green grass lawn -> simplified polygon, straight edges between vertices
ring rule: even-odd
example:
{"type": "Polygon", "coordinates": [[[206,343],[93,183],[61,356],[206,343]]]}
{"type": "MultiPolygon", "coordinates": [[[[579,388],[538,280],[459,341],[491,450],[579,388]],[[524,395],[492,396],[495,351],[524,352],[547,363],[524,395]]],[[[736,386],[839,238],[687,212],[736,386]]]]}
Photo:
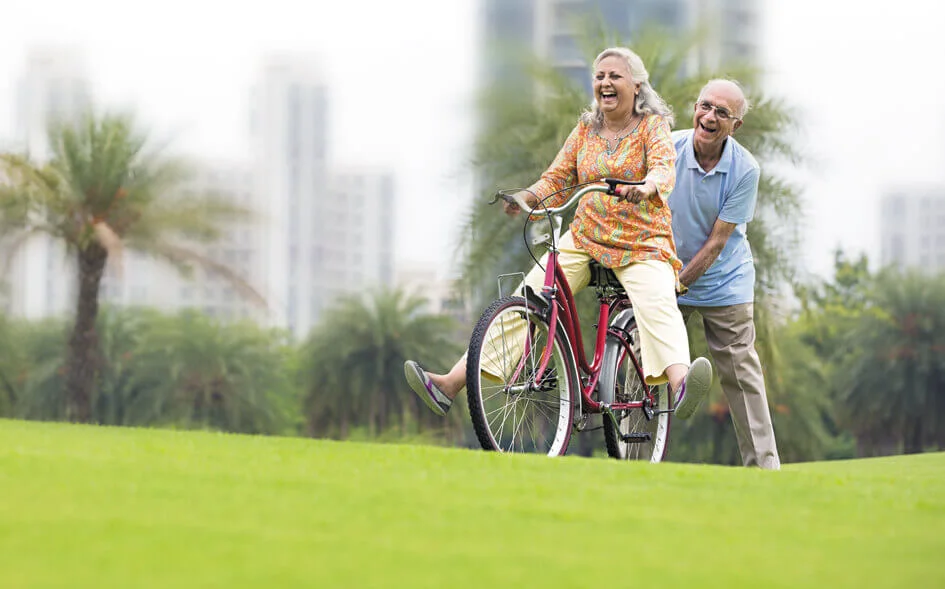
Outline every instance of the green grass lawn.
{"type": "Polygon", "coordinates": [[[603,459],[514,456],[423,446],[342,443],[299,439],[0,421],[0,588],[47,587],[434,587],[438,588],[573,587],[617,588],[692,587],[945,587],[945,454],[789,465],[779,472],[687,464],[629,464],[603,459]]]}

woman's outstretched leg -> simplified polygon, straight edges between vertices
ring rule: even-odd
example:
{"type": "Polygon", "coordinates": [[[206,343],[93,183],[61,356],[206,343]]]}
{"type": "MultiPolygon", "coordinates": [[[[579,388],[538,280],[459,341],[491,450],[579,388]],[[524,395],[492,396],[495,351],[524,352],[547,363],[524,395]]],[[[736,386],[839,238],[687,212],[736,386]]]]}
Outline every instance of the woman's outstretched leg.
{"type": "MultiPolygon", "coordinates": [[[[449,410],[455,397],[466,387],[466,364],[467,356],[464,354],[446,374],[431,373],[423,369],[418,362],[411,360],[405,362],[404,368],[407,381],[412,390],[438,415],[445,415],[449,410]]],[[[590,276],[588,265],[591,258],[584,250],[578,249],[568,230],[559,241],[559,263],[571,290],[575,294],[587,286],[590,276]]],[[[520,325],[515,325],[508,321],[490,337],[505,339],[506,345],[501,346],[495,345],[485,347],[491,350],[503,350],[507,353],[514,354],[514,349],[522,349],[519,345],[508,345],[508,341],[514,340],[525,341],[526,322],[523,318],[520,325]]],[[[535,292],[540,292],[544,284],[546,267],[548,256],[546,252],[539,265],[533,267],[526,277],[524,283],[532,287],[535,292]]],[[[483,374],[489,376],[489,371],[494,369],[496,373],[490,376],[497,380],[502,381],[500,366],[509,362],[500,362],[498,357],[493,353],[483,363],[483,374]]],[[[517,294],[521,295],[522,287],[518,287],[517,294]]]]}

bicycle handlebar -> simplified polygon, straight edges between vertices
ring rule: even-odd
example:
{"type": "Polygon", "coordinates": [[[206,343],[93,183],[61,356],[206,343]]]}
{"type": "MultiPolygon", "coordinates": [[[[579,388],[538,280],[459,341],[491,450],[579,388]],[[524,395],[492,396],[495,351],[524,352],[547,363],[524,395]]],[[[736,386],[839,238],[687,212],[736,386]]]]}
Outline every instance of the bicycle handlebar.
{"type": "Polygon", "coordinates": [[[592,192],[603,192],[614,196],[617,185],[643,185],[646,181],[630,181],[613,178],[604,178],[596,182],[604,182],[606,186],[596,183],[577,190],[568,201],[558,207],[550,208],[542,207],[540,201],[537,208],[532,208],[520,194],[522,190],[517,190],[512,194],[508,191],[499,190],[489,204],[495,204],[500,198],[511,204],[515,204],[530,215],[541,214],[554,215],[563,213],[578,202],[583,195],[592,192]]]}

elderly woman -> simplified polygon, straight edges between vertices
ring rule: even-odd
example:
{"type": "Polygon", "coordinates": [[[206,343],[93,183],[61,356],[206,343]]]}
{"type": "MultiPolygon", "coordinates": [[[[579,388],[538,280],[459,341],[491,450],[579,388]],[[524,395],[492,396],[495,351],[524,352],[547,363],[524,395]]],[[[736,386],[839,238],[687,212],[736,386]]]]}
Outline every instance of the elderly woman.
{"type": "MultiPolygon", "coordinates": [[[[589,111],[583,114],[552,164],[535,184],[521,194],[531,206],[561,188],[608,177],[646,182],[637,186],[619,185],[616,198],[596,191],[580,201],[569,229],[559,240],[559,262],[574,294],[588,285],[590,277],[589,264],[592,259],[613,271],[633,302],[640,338],[643,369],[648,385],[669,382],[671,390],[677,393],[677,417],[688,418],[704,398],[713,377],[710,363],[702,357],[691,364],[686,329],[676,299],[680,264],[671,231],[671,215],[666,200],[675,185],[675,148],[671,138],[672,111],[648,83],[648,73],[640,57],[628,49],[619,47],[604,50],[593,62],[593,100],[589,111]]],[[[465,387],[466,359],[465,354],[446,375],[427,372],[414,361],[405,362],[405,375],[410,386],[436,414],[445,415],[457,394],[465,387]]],[[[524,281],[538,293],[544,282],[544,270],[536,265],[524,281]]],[[[569,197],[565,192],[543,201],[548,208],[560,205],[569,197]]],[[[518,214],[518,206],[505,204],[507,214],[518,214]]]]}

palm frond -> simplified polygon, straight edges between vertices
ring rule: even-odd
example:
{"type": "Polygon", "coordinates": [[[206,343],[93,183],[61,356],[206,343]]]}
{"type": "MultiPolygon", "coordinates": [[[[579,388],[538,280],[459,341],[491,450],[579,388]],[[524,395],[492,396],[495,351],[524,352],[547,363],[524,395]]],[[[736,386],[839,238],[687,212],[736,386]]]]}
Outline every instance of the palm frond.
{"type": "Polygon", "coordinates": [[[267,301],[251,284],[236,271],[227,265],[217,261],[198,251],[192,250],[178,245],[165,242],[155,242],[150,245],[149,253],[168,262],[185,272],[191,271],[194,265],[199,266],[206,270],[217,274],[233,286],[239,294],[249,301],[263,308],[267,308],[267,301]]]}

